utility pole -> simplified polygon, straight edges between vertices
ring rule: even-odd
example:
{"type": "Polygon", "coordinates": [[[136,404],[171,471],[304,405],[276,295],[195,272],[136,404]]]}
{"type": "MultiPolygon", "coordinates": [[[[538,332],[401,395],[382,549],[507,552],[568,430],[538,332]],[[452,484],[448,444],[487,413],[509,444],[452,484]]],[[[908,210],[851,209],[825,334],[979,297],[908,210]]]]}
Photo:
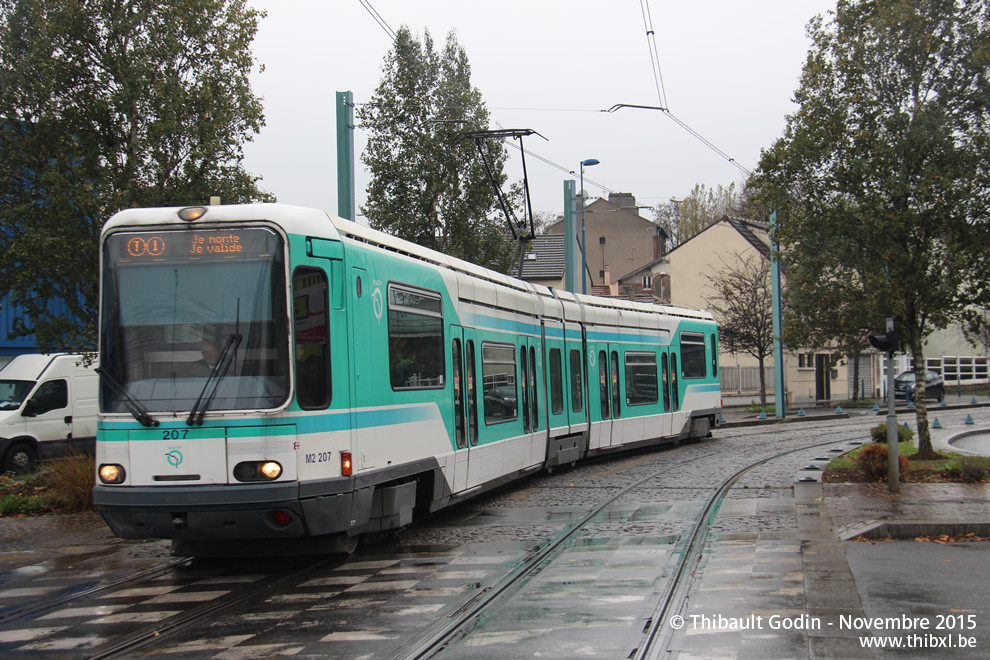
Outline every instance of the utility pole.
{"type": "Polygon", "coordinates": [[[899,436],[894,394],[895,369],[894,364],[894,354],[899,348],[899,342],[898,335],[894,327],[894,318],[887,318],[886,325],[886,334],[870,335],[868,339],[872,346],[886,353],[887,361],[887,387],[888,409],[887,422],[888,466],[888,487],[890,492],[896,495],[899,491],[899,436]]]}

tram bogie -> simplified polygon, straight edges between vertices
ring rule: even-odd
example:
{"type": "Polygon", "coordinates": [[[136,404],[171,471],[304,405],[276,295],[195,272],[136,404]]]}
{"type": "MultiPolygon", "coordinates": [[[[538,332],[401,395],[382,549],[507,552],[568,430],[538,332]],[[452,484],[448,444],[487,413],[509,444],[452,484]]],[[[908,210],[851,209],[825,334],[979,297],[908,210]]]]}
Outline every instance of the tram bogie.
{"type": "Polygon", "coordinates": [[[204,554],[211,540],[233,549],[241,542],[266,552],[280,540],[297,550],[345,547],[358,535],[397,529],[457,501],[537,471],[572,465],[592,455],[708,435],[720,416],[716,326],[710,314],[693,310],[576,295],[518,281],[314,210],[278,205],[247,205],[181,209],[131,209],[108,221],[102,237],[101,418],[98,431],[96,504],[115,533],[124,538],[172,538],[177,553],[204,554]]]}

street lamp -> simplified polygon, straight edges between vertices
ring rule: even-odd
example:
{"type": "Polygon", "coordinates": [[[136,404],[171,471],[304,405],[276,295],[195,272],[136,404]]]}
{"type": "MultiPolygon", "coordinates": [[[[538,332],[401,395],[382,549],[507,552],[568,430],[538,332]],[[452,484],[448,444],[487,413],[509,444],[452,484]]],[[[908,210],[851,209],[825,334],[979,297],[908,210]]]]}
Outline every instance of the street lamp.
{"type": "Polygon", "coordinates": [[[581,181],[580,192],[582,200],[581,211],[581,239],[582,261],[582,293],[587,295],[587,282],[586,275],[587,271],[586,256],[585,231],[585,195],[583,179],[583,171],[586,166],[592,166],[597,165],[601,162],[594,158],[581,161],[580,166],[580,177],[581,181]]]}

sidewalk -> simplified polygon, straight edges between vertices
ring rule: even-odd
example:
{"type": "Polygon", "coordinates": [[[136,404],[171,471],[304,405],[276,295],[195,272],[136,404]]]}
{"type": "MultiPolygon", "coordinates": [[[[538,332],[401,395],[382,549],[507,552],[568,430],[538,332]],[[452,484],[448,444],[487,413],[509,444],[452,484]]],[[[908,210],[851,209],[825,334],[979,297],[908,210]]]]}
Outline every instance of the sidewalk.
{"type": "MultiPolygon", "coordinates": [[[[671,650],[679,660],[763,658],[984,658],[990,656],[990,541],[946,543],[936,535],[970,533],[990,539],[990,484],[902,483],[897,494],[891,494],[886,483],[817,484],[812,490],[796,488],[792,498],[756,494],[756,498],[729,501],[719,515],[745,519],[733,527],[758,530],[775,528],[766,522],[777,522],[775,531],[725,535],[708,543],[699,580],[693,586],[684,626],[673,638],[671,650]]],[[[943,415],[943,428],[931,430],[936,450],[956,450],[948,441],[974,428],[990,433],[990,407],[971,407],[971,399],[929,409],[929,422],[943,415]]],[[[727,425],[776,424],[776,419],[754,421],[754,415],[738,408],[726,410],[727,425]]],[[[877,415],[879,423],[887,412],[851,408],[847,415],[877,415]]],[[[836,412],[820,407],[802,419],[821,419],[836,412]]]]}

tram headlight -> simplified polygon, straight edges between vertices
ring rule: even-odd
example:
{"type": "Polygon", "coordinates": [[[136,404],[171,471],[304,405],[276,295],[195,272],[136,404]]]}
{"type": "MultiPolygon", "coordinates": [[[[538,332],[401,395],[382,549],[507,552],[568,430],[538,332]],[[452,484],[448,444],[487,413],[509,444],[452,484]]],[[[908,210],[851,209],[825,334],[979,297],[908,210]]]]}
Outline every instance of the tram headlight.
{"type": "Polygon", "coordinates": [[[101,464],[98,470],[98,474],[101,481],[106,484],[116,484],[123,483],[126,477],[126,473],[122,465],[115,464],[101,464]]]}
{"type": "Polygon", "coordinates": [[[282,466],[277,461],[250,461],[237,464],[233,471],[233,475],[238,481],[247,482],[270,481],[278,479],[282,472],[282,466]]]}

